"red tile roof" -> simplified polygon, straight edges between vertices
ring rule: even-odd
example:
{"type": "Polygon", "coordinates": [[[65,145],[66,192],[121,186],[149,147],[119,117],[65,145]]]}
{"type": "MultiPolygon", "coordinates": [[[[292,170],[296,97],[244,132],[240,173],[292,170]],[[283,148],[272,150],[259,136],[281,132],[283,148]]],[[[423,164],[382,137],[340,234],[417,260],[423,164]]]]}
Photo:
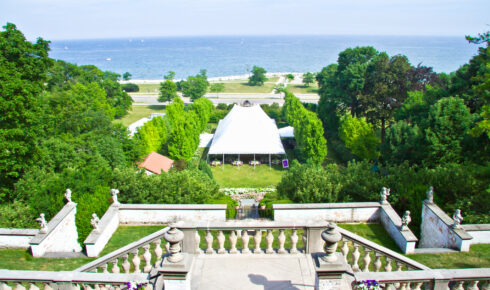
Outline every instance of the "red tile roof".
{"type": "Polygon", "coordinates": [[[171,168],[174,162],[174,161],[169,158],[155,152],[151,152],[145,159],[142,163],[138,165],[141,168],[143,168],[153,173],[157,174],[161,174],[162,170],[166,172],[171,168]]]}

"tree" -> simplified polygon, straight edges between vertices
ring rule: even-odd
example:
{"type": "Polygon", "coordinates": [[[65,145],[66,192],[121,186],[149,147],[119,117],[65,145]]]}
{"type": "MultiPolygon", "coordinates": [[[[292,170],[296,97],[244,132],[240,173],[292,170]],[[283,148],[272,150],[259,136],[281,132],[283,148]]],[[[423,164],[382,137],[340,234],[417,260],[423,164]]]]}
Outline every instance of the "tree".
{"type": "Polygon", "coordinates": [[[194,111],[196,114],[198,118],[199,129],[199,135],[206,127],[207,123],[208,123],[215,105],[208,99],[206,98],[200,98],[196,100],[195,100],[191,106],[190,105],[190,110],[194,111]]]}
{"type": "Polygon", "coordinates": [[[207,79],[206,70],[201,70],[200,74],[193,76],[188,77],[186,81],[182,82],[181,87],[182,85],[182,90],[183,96],[192,98],[191,99],[191,100],[195,100],[202,97],[206,94],[209,83],[207,79]]]}
{"type": "Polygon", "coordinates": [[[39,118],[41,113],[42,105],[40,97],[47,81],[47,70],[52,64],[52,60],[48,57],[49,43],[40,38],[34,43],[28,42],[14,24],[8,23],[2,28],[6,29],[0,32],[0,143],[0,200],[11,191],[13,183],[36,161],[38,150],[38,139],[44,135],[39,118]]]}
{"type": "Polygon", "coordinates": [[[352,153],[363,159],[370,160],[375,160],[378,158],[379,154],[378,150],[379,140],[372,128],[372,125],[368,123],[365,118],[356,118],[349,114],[345,114],[340,121],[339,136],[342,141],[344,141],[346,147],[350,149],[352,153]]]}
{"type": "Polygon", "coordinates": [[[289,80],[287,81],[291,81],[295,79],[295,76],[292,74],[290,73],[286,75],[286,78],[289,80]]]}
{"type": "Polygon", "coordinates": [[[167,71],[169,72],[165,75],[164,76],[164,80],[169,80],[173,81],[175,77],[175,72],[173,71],[167,71]]]}
{"type": "Polygon", "coordinates": [[[165,81],[160,83],[160,91],[158,99],[159,102],[167,102],[172,100],[177,97],[178,97],[177,90],[177,86],[173,80],[167,79],[165,81]]]}
{"type": "Polygon", "coordinates": [[[249,78],[249,82],[248,80],[249,85],[256,86],[262,86],[267,79],[265,74],[266,74],[267,71],[264,68],[260,67],[254,65],[251,72],[252,72],[252,74],[249,78]]]}
{"type": "Polygon", "coordinates": [[[423,136],[422,132],[416,124],[412,126],[403,121],[399,121],[391,126],[387,131],[385,142],[382,146],[383,156],[385,161],[397,164],[403,161],[408,161],[412,164],[417,164],[423,157],[425,151],[423,147],[423,136]]]}
{"type": "Polygon", "coordinates": [[[124,81],[128,81],[130,80],[132,76],[129,72],[125,72],[123,75],[123,79],[124,81]]]}
{"type": "Polygon", "coordinates": [[[193,110],[184,111],[184,105],[182,100],[178,97],[174,99],[172,104],[167,107],[167,114],[169,118],[171,131],[170,132],[168,143],[168,153],[171,159],[176,160],[183,159],[187,161],[191,159],[199,143],[200,124],[198,122],[198,116],[193,110]]]}
{"type": "Polygon", "coordinates": [[[310,73],[312,72],[308,72],[304,74],[303,75],[303,82],[306,87],[309,87],[314,81],[314,74],[310,73]]]}
{"type": "Polygon", "coordinates": [[[225,87],[223,83],[213,83],[212,85],[211,83],[210,90],[211,92],[215,92],[217,95],[218,98],[218,93],[219,93],[224,91],[225,87]]]}
{"type": "Polygon", "coordinates": [[[459,162],[462,158],[463,141],[469,131],[472,118],[469,110],[465,105],[462,99],[454,97],[444,98],[440,100],[430,108],[428,119],[428,127],[425,131],[425,137],[429,148],[428,152],[429,156],[428,163],[433,164],[439,164],[447,162],[459,162]]]}

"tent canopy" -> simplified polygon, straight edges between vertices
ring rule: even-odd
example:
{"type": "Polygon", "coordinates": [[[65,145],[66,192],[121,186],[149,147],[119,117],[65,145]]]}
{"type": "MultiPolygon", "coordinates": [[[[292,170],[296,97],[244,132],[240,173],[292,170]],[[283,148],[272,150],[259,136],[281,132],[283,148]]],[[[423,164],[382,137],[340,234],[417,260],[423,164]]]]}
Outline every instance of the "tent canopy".
{"type": "Polygon", "coordinates": [[[281,142],[279,132],[274,120],[268,117],[259,105],[255,105],[246,107],[235,105],[225,118],[220,120],[212,141],[208,154],[286,154],[281,142]]]}
{"type": "Polygon", "coordinates": [[[281,128],[278,130],[281,138],[294,138],[294,128],[292,126],[289,126],[281,128]]]}

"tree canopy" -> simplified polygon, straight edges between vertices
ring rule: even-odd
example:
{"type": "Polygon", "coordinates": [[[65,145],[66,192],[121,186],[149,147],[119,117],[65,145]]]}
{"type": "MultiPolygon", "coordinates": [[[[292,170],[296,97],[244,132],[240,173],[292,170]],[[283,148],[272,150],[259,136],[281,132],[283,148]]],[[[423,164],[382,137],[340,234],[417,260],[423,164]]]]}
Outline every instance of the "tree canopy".
{"type": "Polygon", "coordinates": [[[266,74],[267,71],[264,68],[257,66],[254,65],[251,72],[253,74],[249,77],[248,84],[254,86],[262,86],[267,79],[265,74],[266,74]]]}

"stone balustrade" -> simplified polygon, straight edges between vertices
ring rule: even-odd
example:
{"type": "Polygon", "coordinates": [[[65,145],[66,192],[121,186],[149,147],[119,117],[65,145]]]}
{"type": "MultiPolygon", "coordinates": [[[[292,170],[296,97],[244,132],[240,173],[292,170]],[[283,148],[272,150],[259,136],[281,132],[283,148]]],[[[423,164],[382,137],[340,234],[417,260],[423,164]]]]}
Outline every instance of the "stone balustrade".
{"type": "Polygon", "coordinates": [[[368,272],[372,271],[377,272],[382,272],[418,270],[426,270],[431,269],[426,266],[386,248],[379,245],[342,228],[338,228],[338,230],[342,236],[342,241],[338,249],[343,255],[345,260],[352,268],[353,272],[368,272]]]}
{"type": "Polygon", "coordinates": [[[286,222],[281,222],[257,220],[251,220],[237,221],[233,221],[206,223],[181,223],[178,228],[184,232],[183,252],[193,254],[263,254],[286,254],[309,253],[318,252],[322,251],[323,241],[320,236],[322,231],[326,226],[326,221],[316,221],[311,223],[305,222],[297,224],[286,222]],[[205,244],[205,248],[201,248],[201,243],[205,244]]]}
{"type": "Polygon", "coordinates": [[[77,272],[91,272],[114,273],[149,273],[153,267],[162,261],[163,254],[168,252],[168,244],[163,238],[164,234],[170,229],[167,227],[130,244],[104,256],[75,270],[77,272]],[[162,239],[163,241],[164,248],[162,248],[162,239]]]}
{"type": "Polygon", "coordinates": [[[447,290],[452,289],[461,290],[466,289],[471,290],[486,289],[490,289],[490,268],[479,268],[477,269],[439,269],[416,271],[404,271],[396,274],[384,272],[385,273],[373,273],[359,272],[354,274],[355,279],[353,288],[364,281],[370,280],[374,280],[386,289],[402,289],[407,290],[412,289],[416,290],[427,289],[447,290]]]}
{"type": "Polygon", "coordinates": [[[126,289],[126,282],[135,282],[145,284],[145,289],[152,289],[150,284],[148,284],[148,274],[118,274],[96,273],[85,273],[66,271],[55,272],[47,271],[38,271],[0,270],[0,289],[4,290],[39,289],[51,289],[55,290],[60,289],[126,289]]]}

